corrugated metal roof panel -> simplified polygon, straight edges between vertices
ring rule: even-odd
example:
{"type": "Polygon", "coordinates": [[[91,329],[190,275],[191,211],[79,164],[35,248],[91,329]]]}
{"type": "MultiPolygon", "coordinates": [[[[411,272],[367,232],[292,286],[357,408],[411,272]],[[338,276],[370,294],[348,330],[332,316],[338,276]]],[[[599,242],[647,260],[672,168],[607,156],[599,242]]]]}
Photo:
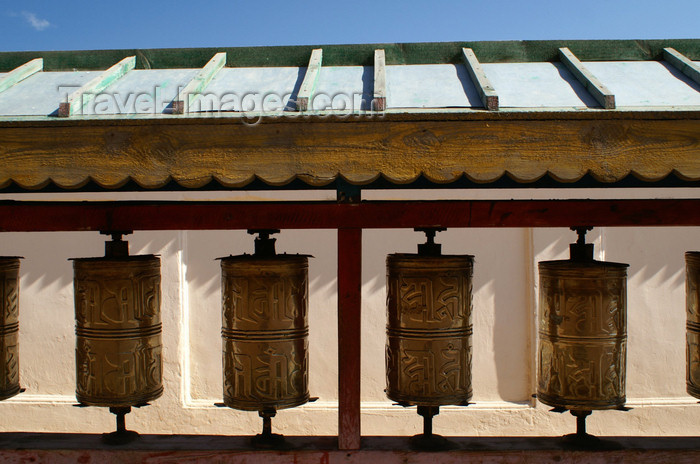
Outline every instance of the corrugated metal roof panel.
{"type": "Polygon", "coordinates": [[[562,63],[487,63],[481,65],[493,85],[499,97],[500,108],[577,107],[600,107],[595,99],[587,92],[585,88],[568,70],[562,63]]]}
{"type": "Polygon", "coordinates": [[[23,80],[0,94],[0,116],[41,116],[52,115],[58,108],[60,102],[65,100],[69,94],[98,75],[100,71],[77,71],[73,72],[39,72],[23,80]]]}
{"type": "Polygon", "coordinates": [[[199,101],[195,101],[192,111],[278,111],[288,106],[290,98],[294,96],[300,85],[306,68],[288,67],[253,68],[243,67],[239,68],[225,68],[220,70],[208,85],[199,101]]]}
{"type": "MultiPolygon", "coordinates": [[[[294,102],[306,71],[306,67],[267,67],[263,68],[222,68],[190,108],[189,112],[237,112],[276,113],[283,109],[294,110],[294,102]]],[[[482,63],[482,68],[498,95],[501,109],[516,108],[601,108],[595,99],[562,63],[556,62],[524,63],[482,63]]],[[[618,107],[677,107],[700,106],[700,85],[667,63],[655,61],[607,61],[603,62],[583,62],[584,66],[614,93],[618,107]]],[[[386,93],[388,110],[457,108],[481,110],[483,106],[477,90],[464,64],[386,65],[386,93]]],[[[83,109],[82,115],[106,115],[161,114],[184,86],[197,74],[198,69],[165,69],[133,70],[98,94],[83,109]]],[[[97,71],[77,71],[73,72],[39,72],[0,93],[0,117],[29,116],[53,116],[59,104],[72,92],[101,72],[97,71]]],[[[311,99],[310,111],[341,110],[352,112],[370,110],[374,84],[374,68],[370,66],[333,66],[321,68],[311,99]]]]}
{"type": "Polygon", "coordinates": [[[354,112],[360,110],[369,110],[373,96],[374,66],[338,66],[336,67],[322,67],[320,73],[317,85],[313,95],[313,100],[311,106],[314,110],[323,110],[327,109],[338,110],[350,110],[354,112]]]}
{"type": "Polygon", "coordinates": [[[464,65],[458,64],[449,64],[445,65],[395,65],[386,67],[387,95],[387,108],[437,108],[460,107],[468,108],[482,107],[481,101],[464,65]]]}
{"type": "Polygon", "coordinates": [[[700,86],[668,63],[653,61],[625,62],[585,62],[586,67],[615,94],[617,106],[695,106],[700,105],[700,86]]]}
{"type": "Polygon", "coordinates": [[[160,114],[178,94],[178,89],[185,86],[197,73],[199,69],[155,69],[153,70],[133,70],[100,93],[83,108],[83,114],[89,115],[98,114],[110,115],[121,114],[160,114]]]}

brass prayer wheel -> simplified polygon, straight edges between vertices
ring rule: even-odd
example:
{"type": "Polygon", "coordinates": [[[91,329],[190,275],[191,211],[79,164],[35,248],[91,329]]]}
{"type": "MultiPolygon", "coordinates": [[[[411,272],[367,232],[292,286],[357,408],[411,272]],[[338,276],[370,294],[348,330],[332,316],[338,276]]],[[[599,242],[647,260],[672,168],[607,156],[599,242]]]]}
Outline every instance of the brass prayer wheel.
{"type": "Polygon", "coordinates": [[[2,301],[0,316],[0,359],[2,363],[0,374],[0,401],[14,396],[20,392],[19,375],[19,324],[18,320],[19,304],[19,273],[20,257],[0,257],[0,297],[2,301]]]}
{"type": "Polygon", "coordinates": [[[276,230],[248,231],[261,234],[255,241],[255,253],[221,258],[222,286],[223,399],[226,406],[240,410],[257,411],[266,420],[263,438],[270,438],[269,418],[275,415],[276,410],[298,406],[310,400],[308,386],[308,255],[275,254],[274,240],[268,236],[276,230]]]}
{"type": "Polygon", "coordinates": [[[685,254],[686,270],[686,313],[687,317],[686,350],[687,367],[686,372],[686,385],[687,393],[696,398],[700,399],[700,308],[698,303],[700,300],[700,252],[688,252],[685,254]]]}
{"type": "Polygon", "coordinates": [[[387,396],[394,401],[415,405],[426,405],[435,406],[467,403],[472,396],[471,375],[471,281],[473,266],[473,256],[423,256],[412,254],[394,254],[387,257],[388,307],[387,343],[386,354],[387,396]]]}
{"type": "Polygon", "coordinates": [[[111,407],[116,415],[131,406],[140,406],[161,396],[163,392],[162,375],[162,355],[160,303],[160,259],[153,255],[128,256],[127,244],[120,239],[106,243],[106,256],[102,258],[86,258],[74,259],[74,288],[77,343],[76,352],[77,401],[85,405],[111,407]]]}
{"type": "Polygon", "coordinates": [[[440,246],[433,241],[436,232],[443,229],[415,229],[425,232],[428,238],[427,243],[418,245],[418,254],[393,254],[387,256],[387,293],[386,395],[403,406],[417,405],[419,414],[424,417],[425,433],[416,437],[418,447],[433,448],[442,446],[436,440],[441,437],[432,434],[431,417],[437,414],[441,405],[467,405],[472,396],[471,372],[472,336],[471,316],[473,260],[472,255],[440,255],[440,246]]]}
{"type": "Polygon", "coordinates": [[[569,260],[539,262],[540,285],[539,308],[539,348],[537,397],[541,402],[561,410],[586,411],[622,408],[625,402],[626,350],[626,280],[627,264],[593,261],[593,245],[584,243],[585,228],[578,228],[579,240],[570,246],[571,256],[569,260]]]}

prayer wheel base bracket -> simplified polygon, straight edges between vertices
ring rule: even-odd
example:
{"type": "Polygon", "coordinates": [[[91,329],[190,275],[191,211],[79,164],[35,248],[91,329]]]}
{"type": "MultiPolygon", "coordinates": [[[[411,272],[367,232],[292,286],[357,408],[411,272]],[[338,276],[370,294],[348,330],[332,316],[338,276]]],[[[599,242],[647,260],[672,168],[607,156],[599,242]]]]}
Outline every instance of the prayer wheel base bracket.
{"type": "Polygon", "coordinates": [[[434,434],[429,435],[421,434],[410,437],[409,442],[411,449],[419,451],[435,451],[456,449],[457,445],[440,435],[434,434]]]}
{"type": "Polygon", "coordinates": [[[276,409],[266,409],[259,411],[259,415],[263,420],[263,428],[262,433],[251,438],[251,444],[254,448],[265,449],[275,449],[280,450],[291,449],[290,444],[285,439],[283,435],[272,433],[271,419],[276,415],[276,409]]]}
{"type": "MultiPolygon", "coordinates": [[[[562,443],[565,448],[580,450],[609,450],[622,449],[621,445],[615,442],[601,439],[586,432],[586,417],[592,414],[592,410],[571,410],[570,413],[577,418],[577,428],[576,433],[564,435],[562,438],[562,443]]],[[[563,408],[553,408],[552,412],[562,413],[567,410],[563,408]]],[[[628,410],[628,408],[619,408],[622,410],[628,410]]]]}
{"type": "Polygon", "coordinates": [[[447,450],[456,448],[455,444],[439,434],[433,434],[432,429],[432,420],[434,416],[439,414],[439,406],[421,406],[417,406],[418,414],[422,416],[424,420],[424,433],[416,435],[410,438],[409,442],[412,449],[417,450],[447,450]]]}
{"type": "Polygon", "coordinates": [[[587,434],[580,436],[577,433],[564,435],[562,438],[562,444],[564,448],[574,450],[620,450],[625,448],[622,445],[616,442],[599,438],[593,435],[587,434]]]}
{"type": "Polygon", "coordinates": [[[131,411],[131,407],[110,407],[109,411],[116,415],[116,420],[117,430],[114,432],[102,434],[102,441],[107,444],[112,445],[123,445],[134,441],[140,438],[140,435],[135,431],[127,430],[125,424],[125,415],[131,411]]]}
{"type": "Polygon", "coordinates": [[[285,439],[283,435],[279,434],[269,433],[271,434],[257,434],[251,438],[251,444],[254,448],[261,449],[267,449],[282,450],[291,449],[290,445],[285,439]]]}

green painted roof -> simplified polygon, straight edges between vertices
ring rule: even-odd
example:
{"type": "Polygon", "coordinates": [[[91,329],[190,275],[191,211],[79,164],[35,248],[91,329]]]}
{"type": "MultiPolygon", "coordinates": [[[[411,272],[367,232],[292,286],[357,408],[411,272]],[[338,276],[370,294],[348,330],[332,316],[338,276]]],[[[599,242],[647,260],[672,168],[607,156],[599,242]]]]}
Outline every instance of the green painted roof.
{"type": "Polygon", "coordinates": [[[0,52],[0,72],[7,72],[34,58],[43,57],[45,71],[91,70],[105,69],[128,56],[136,56],[136,69],[163,68],[202,67],[216,52],[227,52],[227,67],[306,66],[312,49],[319,48],[324,49],[323,66],[369,66],[373,65],[374,49],[385,49],[387,65],[408,64],[440,64],[461,62],[461,51],[463,47],[472,48],[481,62],[488,63],[558,61],[557,48],[567,47],[582,61],[633,60],[651,60],[660,59],[664,47],[671,47],[693,60],[700,60],[700,39],[663,39],[659,40],[568,40],[546,41],[504,41],[374,44],[253,47],[231,47],[184,49],[136,49],[114,50],[64,51],[0,52]]]}

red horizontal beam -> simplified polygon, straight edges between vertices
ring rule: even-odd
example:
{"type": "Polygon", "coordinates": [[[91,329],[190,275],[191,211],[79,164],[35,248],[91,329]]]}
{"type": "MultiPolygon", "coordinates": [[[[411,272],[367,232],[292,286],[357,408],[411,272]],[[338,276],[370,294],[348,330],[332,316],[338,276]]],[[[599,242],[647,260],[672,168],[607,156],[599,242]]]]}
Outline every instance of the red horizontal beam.
{"type": "Polygon", "coordinates": [[[38,202],[8,201],[0,202],[0,231],[155,230],[213,230],[267,228],[296,229],[379,228],[406,228],[431,226],[454,227],[567,227],[579,225],[604,226],[700,226],[700,199],[654,199],[648,200],[536,200],[376,201],[353,204],[329,202],[64,202],[38,202]]]}

